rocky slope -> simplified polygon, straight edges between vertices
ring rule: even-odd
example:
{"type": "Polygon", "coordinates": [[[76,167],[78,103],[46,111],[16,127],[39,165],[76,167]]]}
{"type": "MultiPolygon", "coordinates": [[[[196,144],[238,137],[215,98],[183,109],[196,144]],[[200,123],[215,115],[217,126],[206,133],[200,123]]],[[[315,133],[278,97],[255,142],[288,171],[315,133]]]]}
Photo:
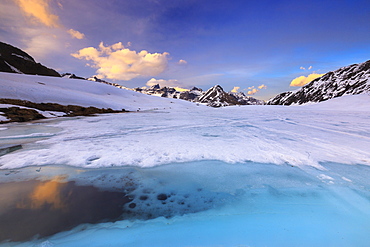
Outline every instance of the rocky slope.
{"type": "Polygon", "coordinates": [[[301,104],[311,102],[319,102],[344,95],[352,95],[370,92],[370,60],[363,63],[350,65],[339,69],[335,71],[327,73],[321,77],[314,80],[297,91],[281,93],[268,101],[267,104],[272,105],[282,105],[301,104]]]}
{"type": "Polygon", "coordinates": [[[32,57],[25,52],[17,48],[5,43],[0,42],[0,71],[3,72],[16,73],[38,75],[51,76],[60,77],[60,74],[54,70],[46,67],[41,64],[36,62],[32,57]]]}

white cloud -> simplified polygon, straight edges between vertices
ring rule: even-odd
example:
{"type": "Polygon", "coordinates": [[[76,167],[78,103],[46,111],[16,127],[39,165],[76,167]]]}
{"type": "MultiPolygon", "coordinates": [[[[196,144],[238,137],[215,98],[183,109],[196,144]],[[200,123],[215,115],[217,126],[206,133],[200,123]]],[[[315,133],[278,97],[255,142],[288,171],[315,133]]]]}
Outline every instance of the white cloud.
{"type": "Polygon", "coordinates": [[[89,66],[97,69],[97,74],[101,77],[116,80],[129,80],[141,76],[155,76],[163,72],[167,68],[168,60],[167,56],[170,54],[166,52],[162,53],[149,53],[148,51],[144,50],[137,52],[124,47],[121,42],[115,44],[111,46],[104,46],[103,42],[101,42],[98,49],[91,47],[84,48],[71,55],[79,59],[82,59],[93,62],[89,66]]]}
{"type": "Polygon", "coordinates": [[[82,33],[78,31],[73,29],[69,29],[67,32],[74,38],[79,39],[84,39],[85,37],[86,36],[82,33]]]}
{"type": "Polygon", "coordinates": [[[186,65],[187,63],[187,61],[182,59],[178,61],[178,64],[181,65],[186,65]]]}
{"type": "Polygon", "coordinates": [[[190,91],[187,89],[182,88],[182,83],[177,80],[173,79],[168,80],[160,79],[151,78],[146,84],[146,85],[150,87],[155,85],[158,84],[162,87],[166,86],[167,87],[172,87],[176,89],[178,91],[190,91]]]}
{"type": "Polygon", "coordinates": [[[248,95],[253,95],[259,91],[258,89],[254,88],[247,92],[248,95]]]}
{"type": "MultiPolygon", "coordinates": [[[[305,67],[301,66],[300,69],[302,70],[306,70],[306,69],[305,67]]],[[[312,66],[310,66],[307,68],[307,70],[311,70],[312,68],[312,66]]]]}
{"type": "Polygon", "coordinates": [[[241,87],[238,87],[234,86],[234,88],[230,91],[233,93],[237,93],[240,88],[241,87]]]}
{"type": "Polygon", "coordinates": [[[267,87],[267,86],[263,84],[261,85],[256,88],[255,87],[255,86],[248,87],[249,91],[247,91],[248,96],[249,95],[253,95],[260,91],[262,89],[266,89],[267,87]]]}
{"type": "Polygon", "coordinates": [[[325,74],[321,74],[313,73],[307,76],[301,76],[296,78],[291,81],[290,86],[303,86],[307,84],[313,80],[324,75],[325,74]]]}

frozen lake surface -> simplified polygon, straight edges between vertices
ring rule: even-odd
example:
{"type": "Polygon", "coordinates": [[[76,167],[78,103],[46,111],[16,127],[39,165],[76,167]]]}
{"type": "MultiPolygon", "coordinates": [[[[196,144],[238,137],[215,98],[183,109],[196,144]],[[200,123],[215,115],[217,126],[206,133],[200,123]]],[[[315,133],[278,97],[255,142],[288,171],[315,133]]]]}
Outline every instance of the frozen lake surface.
{"type": "MultiPolygon", "coordinates": [[[[83,220],[59,230],[57,234],[39,234],[44,237],[23,242],[3,242],[2,246],[368,246],[370,239],[370,132],[368,104],[356,109],[350,105],[333,101],[315,105],[285,107],[277,106],[259,106],[231,107],[215,109],[198,106],[187,108],[163,108],[156,111],[46,120],[24,124],[7,124],[0,127],[0,144],[21,144],[24,148],[0,157],[0,189],[4,199],[0,217],[11,217],[10,210],[26,208],[28,213],[34,205],[42,205],[52,210],[55,200],[65,206],[61,201],[71,199],[66,194],[81,190],[101,191],[105,195],[118,192],[129,199],[122,204],[120,216],[108,217],[104,216],[92,222],[83,220]],[[55,191],[41,193],[37,204],[33,200],[39,187],[52,181],[55,191]],[[25,192],[20,192],[22,186],[13,186],[15,190],[1,189],[25,182],[36,183],[25,192]],[[51,199],[47,195],[61,195],[51,199]]],[[[361,102],[367,102],[369,95],[362,95],[361,102]]],[[[99,211],[105,206],[100,206],[89,212],[99,211]]],[[[103,198],[90,204],[100,204],[103,198]]],[[[85,208],[90,199],[86,198],[85,208]]]]}
{"type": "MultiPolygon", "coordinates": [[[[26,217],[25,212],[31,212],[23,223],[33,219],[34,228],[52,231],[49,227],[59,227],[66,219],[55,216],[50,218],[50,210],[67,217],[70,210],[75,221],[82,216],[74,214],[72,194],[82,196],[87,187],[105,193],[124,193],[120,198],[130,198],[122,207],[120,216],[112,219],[100,218],[101,221],[115,221],[96,224],[82,224],[74,228],[66,227],[62,233],[23,243],[17,242],[3,243],[4,246],[367,246],[370,240],[370,197],[368,176],[370,167],[361,165],[351,166],[340,164],[322,164],[326,172],[310,167],[304,170],[287,165],[261,164],[255,163],[229,164],[218,161],[203,161],[160,166],[152,168],[134,168],[130,167],[114,168],[84,169],[62,166],[44,166],[40,171],[34,167],[18,169],[16,174],[6,170],[0,171],[1,181],[9,183],[0,184],[0,192],[2,192],[1,219],[9,213],[11,208],[18,208],[17,213],[26,217]],[[40,182],[35,188],[28,186],[28,193],[17,186],[12,187],[11,193],[5,193],[4,186],[27,179],[40,182]],[[35,197],[36,192],[48,184],[53,193],[44,191],[43,196],[35,197]],[[49,208],[48,217],[43,217],[43,213],[31,206],[37,205],[49,208]],[[51,181],[56,181],[58,177],[60,186],[50,186],[51,181]],[[19,204],[28,200],[29,204],[20,208],[19,204]],[[64,210],[54,208],[64,204],[64,210]],[[67,188],[70,196],[63,195],[67,188]],[[33,218],[36,213],[39,219],[33,218]],[[74,187],[69,186],[73,181],[74,187]],[[78,194],[78,187],[82,192],[78,194]],[[10,203],[18,206],[12,207],[10,203]]],[[[115,205],[116,196],[100,196],[90,191],[91,197],[85,196],[79,210],[93,215],[97,215],[115,205]]],[[[7,229],[9,225],[0,225],[0,228],[7,229]]],[[[24,226],[19,229],[27,231],[24,226]]]]}

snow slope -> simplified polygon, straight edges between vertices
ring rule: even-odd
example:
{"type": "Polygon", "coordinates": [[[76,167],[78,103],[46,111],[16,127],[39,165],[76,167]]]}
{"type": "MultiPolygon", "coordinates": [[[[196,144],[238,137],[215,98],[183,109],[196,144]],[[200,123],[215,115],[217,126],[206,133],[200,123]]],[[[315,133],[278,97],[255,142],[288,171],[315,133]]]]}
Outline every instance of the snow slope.
{"type": "Polygon", "coordinates": [[[139,109],[144,110],[149,110],[158,108],[195,107],[193,103],[175,99],[166,99],[145,95],[135,92],[92,81],[63,78],[58,78],[42,76],[16,74],[0,72],[0,98],[22,99],[37,103],[57,103],[65,105],[78,105],[86,107],[91,106],[102,108],[111,108],[115,110],[119,110],[123,109],[131,111],[135,111],[139,109]]]}

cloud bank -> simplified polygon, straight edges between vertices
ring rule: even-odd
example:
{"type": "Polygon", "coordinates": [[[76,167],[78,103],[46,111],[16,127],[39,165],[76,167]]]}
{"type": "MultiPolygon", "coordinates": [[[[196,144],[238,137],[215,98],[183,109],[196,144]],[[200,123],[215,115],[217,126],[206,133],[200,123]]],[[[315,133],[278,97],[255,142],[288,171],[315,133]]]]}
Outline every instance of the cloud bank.
{"type": "Polygon", "coordinates": [[[182,82],[181,84],[178,80],[172,79],[169,80],[159,79],[152,78],[145,84],[150,87],[155,85],[158,84],[162,87],[166,86],[167,87],[172,87],[176,89],[176,90],[180,92],[185,91],[189,91],[189,89],[186,89],[182,88],[182,82]]]}
{"type": "Polygon", "coordinates": [[[163,72],[167,68],[168,62],[168,57],[169,53],[166,52],[162,53],[150,53],[145,50],[138,52],[125,48],[121,42],[105,47],[102,41],[99,45],[98,49],[91,47],[84,48],[71,55],[76,58],[92,62],[86,65],[97,69],[96,72],[100,77],[116,80],[123,80],[127,81],[140,76],[155,76],[163,72]]]}
{"type": "Polygon", "coordinates": [[[19,6],[26,16],[31,17],[33,21],[42,23],[43,24],[49,27],[60,27],[59,21],[59,17],[58,16],[51,13],[49,5],[49,0],[15,0],[15,3],[19,6]]]}
{"type": "MultiPolygon", "coordinates": [[[[68,29],[61,24],[59,16],[52,13],[52,10],[50,4],[50,0],[12,0],[19,9],[23,15],[27,16],[27,21],[24,23],[19,23],[19,20],[13,20],[13,24],[20,26],[19,32],[26,33],[31,41],[36,40],[41,41],[45,39],[49,41],[51,36],[55,36],[53,37],[59,36],[58,39],[62,39],[66,40],[65,34],[63,32],[69,33],[72,38],[79,39],[84,39],[86,35],[76,30],[72,29],[68,29]],[[40,36],[45,36],[41,39],[40,36]]],[[[30,50],[38,50],[37,47],[30,46],[30,50]]],[[[63,10],[63,6],[58,2],[59,7],[63,10]]],[[[45,50],[51,45],[45,44],[45,50]]],[[[38,47],[39,46],[43,46],[44,43],[39,43],[38,47]]],[[[58,42],[55,39],[54,42],[58,42]]]]}
{"type": "Polygon", "coordinates": [[[307,76],[301,76],[296,78],[291,81],[290,86],[297,86],[295,87],[303,86],[307,84],[315,79],[320,77],[324,75],[325,74],[321,74],[313,73],[307,76]]]}

